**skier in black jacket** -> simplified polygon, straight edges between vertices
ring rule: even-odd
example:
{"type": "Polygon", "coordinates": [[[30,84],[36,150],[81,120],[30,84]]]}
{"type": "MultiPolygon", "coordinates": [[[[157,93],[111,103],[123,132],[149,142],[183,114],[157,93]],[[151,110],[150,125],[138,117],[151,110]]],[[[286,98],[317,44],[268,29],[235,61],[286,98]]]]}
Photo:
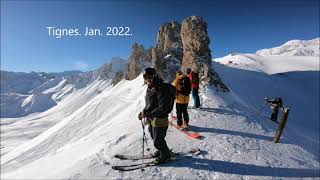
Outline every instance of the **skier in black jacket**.
{"type": "Polygon", "coordinates": [[[168,115],[171,111],[172,107],[168,106],[168,99],[170,99],[170,88],[167,84],[163,83],[163,81],[156,73],[155,68],[146,68],[143,77],[145,82],[148,86],[145,98],[146,105],[142,112],[139,113],[139,120],[146,118],[149,125],[148,129],[153,140],[154,146],[157,150],[154,154],[157,158],[156,157],[155,163],[159,164],[163,163],[171,157],[171,153],[166,143],[165,138],[168,127],[169,122],[168,121],[168,115]]]}
{"type": "Polygon", "coordinates": [[[271,104],[271,108],[272,112],[270,120],[271,119],[273,121],[277,121],[279,109],[283,106],[282,101],[283,100],[279,97],[276,98],[271,100],[268,100],[267,96],[265,99],[265,101],[271,104]]]}

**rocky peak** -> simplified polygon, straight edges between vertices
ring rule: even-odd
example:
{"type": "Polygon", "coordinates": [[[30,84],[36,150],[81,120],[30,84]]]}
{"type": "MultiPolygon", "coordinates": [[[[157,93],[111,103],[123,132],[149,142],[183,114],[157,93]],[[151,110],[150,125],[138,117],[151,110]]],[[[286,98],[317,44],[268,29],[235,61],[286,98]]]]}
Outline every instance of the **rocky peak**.
{"type": "Polygon", "coordinates": [[[181,36],[183,47],[183,53],[182,70],[185,71],[188,67],[194,70],[199,72],[200,77],[204,79],[204,81],[208,82],[214,85],[219,89],[223,91],[229,91],[226,85],[222,81],[218,74],[214,70],[211,64],[211,52],[209,46],[210,40],[208,36],[207,29],[207,24],[201,17],[197,16],[190,16],[185,19],[182,24],[181,32],[181,36]]]}
{"type": "Polygon", "coordinates": [[[176,71],[178,71],[180,67],[182,60],[182,43],[180,35],[181,27],[181,25],[176,21],[175,21],[161,25],[157,36],[157,43],[156,48],[152,48],[152,59],[154,66],[156,69],[160,77],[162,77],[165,81],[170,82],[174,79],[176,71]]]}
{"type": "Polygon", "coordinates": [[[181,27],[180,23],[176,22],[178,21],[174,21],[172,22],[163,24],[160,28],[157,37],[157,42],[156,49],[157,47],[157,52],[163,54],[164,56],[168,54],[170,54],[176,57],[181,57],[179,60],[181,61],[182,59],[182,44],[180,35],[181,27]]]}
{"type": "Polygon", "coordinates": [[[126,78],[127,80],[131,80],[135,78],[142,72],[145,67],[150,67],[151,65],[152,58],[151,55],[151,49],[149,49],[145,50],[143,46],[136,43],[135,43],[132,48],[132,51],[129,62],[126,69],[126,78]]]}
{"type": "Polygon", "coordinates": [[[177,21],[166,23],[160,26],[157,37],[157,47],[146,50],[142,46],[135,43],[133,46],[129,64],[127,66],[126,79],[131,80],[137,77],[145,67],[154,67],[159,75],[161,77],[167,82],[171,82],[174,80],[176,72],[179,70],[184,70],[189,67],[198,72],[205,82],[208,82],[214,85],[219,89],[224,91],[228,91],[228,89],[222,81],[218,74],[213,70],[211,63],[211,52],[209,46],[210,40],[207,31],[207,23],[200,17],[196,16],[186,17],[181,26],[177,21]]]}

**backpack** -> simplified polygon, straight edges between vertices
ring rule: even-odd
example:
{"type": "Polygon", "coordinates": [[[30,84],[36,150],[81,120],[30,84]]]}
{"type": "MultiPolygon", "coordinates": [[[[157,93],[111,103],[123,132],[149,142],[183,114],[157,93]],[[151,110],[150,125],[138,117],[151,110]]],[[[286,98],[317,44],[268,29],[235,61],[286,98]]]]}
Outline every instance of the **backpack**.
{"type": "Polygon", "coordinates": [[[176,97],[176,88],[171,84],[167,83],[163,83],[163,86],[165,90],[168,94],[167,98],[164,100],[166,100],[165,104],[167,105],[165,110],[164,108],[164,111],[167,115],[168,114],[172,111],[176,97]]]}
{"type": "Polygon", "coordinates": [[[180,82],[181,87],[181,91],[178,92],[182,94],[185,96],[188,96],[190,94],[191,90],[191,84],[190,80],[188,76],[184,76],[181,80],[181,84],[180,82]]]}
{"type": "Polygon", "coordinates": [[[192,72],[191,77],[192,75],[192,84],[199,84],[199,74],[196,72],[192,72]]]}

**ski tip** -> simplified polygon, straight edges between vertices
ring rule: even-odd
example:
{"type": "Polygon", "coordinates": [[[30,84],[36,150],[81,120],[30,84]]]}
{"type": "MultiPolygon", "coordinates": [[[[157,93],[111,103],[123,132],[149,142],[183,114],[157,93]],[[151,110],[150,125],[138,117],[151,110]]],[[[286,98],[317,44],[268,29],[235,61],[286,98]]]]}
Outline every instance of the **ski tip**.
{"type": "Polygon", "coordinates": [[[196,149],[191,149],[190,152],[192,153],[198,152],[202,151],[198,148],[194,148],[196,149]]]}
{"type": "Polygon", "coordinates": [[[189,135],[191,137],[197,139],[201,139],[202,136],[198,133],[193,133],[189,135]]]}
{"type": "Polygon", "coordinates": [[[123,169],[116,166],[112,166],[113,171],[114,170],[123,171],[123,169]]]}
{"type": "Polygon", "coordinates": [[[117,154],[113,156],[116,158],[122,158],[124,156],[120,155],[117,154]]]}
{"type": "Polygon", "coordinates": [[[118,159],[124,160],[128,159],[126,157],[122,155],[117,154],[113,156],[118,159]]]}

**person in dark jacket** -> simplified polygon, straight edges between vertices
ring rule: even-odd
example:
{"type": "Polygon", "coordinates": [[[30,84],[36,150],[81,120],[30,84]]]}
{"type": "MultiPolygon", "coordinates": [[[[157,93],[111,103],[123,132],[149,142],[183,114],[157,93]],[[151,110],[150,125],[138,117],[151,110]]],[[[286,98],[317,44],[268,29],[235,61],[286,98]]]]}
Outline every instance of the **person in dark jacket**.
{"type": "Polygon", "coordinates": [[[199,89],[199,74],[197,72],[193,71],[192,72],[190,68],[188,68],[187,67],[186,72],[188,75],[190,79],[192,86],[191,85],[192,89],[192,95],[194,102],[194,108],[199,108],[200,106],[199,89]]]}
{"type": "Polygon", "coordinates": [[[282,99],[279,97],[276,98],[271,100],[268,100],[267,96],[265,99],[265,101],[271,104],[271,107],[270,107],[272,111],[271,118],[269,118],[273,121],[277,121],[279,109],[282,107],[282,99]]]}
{"type": "Polygon", "coordinates": [[[157,150],[154,155],[156,156],[155,163],[163,163],[171,157],[171,153],[166,143],[165,138],[167,131],[169,122],[168,121],[168,115],[169,113],[167,109],[166,99],[168,99],[168,88],[164,84],[162,79],[156,74],[156,70],[153,68],[146,68],[143,77],[145,82],[148,86],[146,93],[145,99],[146,105],[144,109],[139,114],[139,120],[146,118],[149,125],[148,129],[153,140],[154,146],[157,150]]]}

